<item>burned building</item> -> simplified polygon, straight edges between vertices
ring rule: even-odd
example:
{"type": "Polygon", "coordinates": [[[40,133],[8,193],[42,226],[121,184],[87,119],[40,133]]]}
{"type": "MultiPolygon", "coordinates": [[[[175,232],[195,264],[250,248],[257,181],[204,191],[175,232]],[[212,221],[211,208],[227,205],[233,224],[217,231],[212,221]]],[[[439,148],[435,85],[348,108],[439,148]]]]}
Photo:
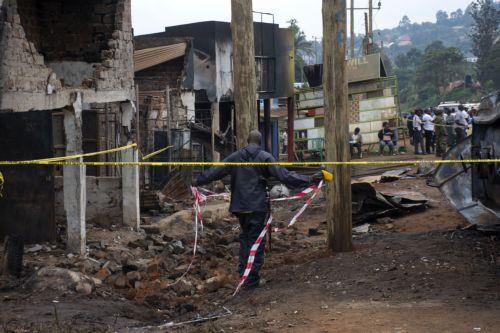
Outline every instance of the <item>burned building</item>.
{"type": "MultiPolygon", "coordinates": [[[[216,160],[234,150],[234,124],[239,112],[234,109],[232,44],[230,23],[210,21],[169,27],[163,32],[135,37],[135,78],[139,91],[139,107],[141,112],[142,148],[148,151],[170,144],[174,146],[163,158],[172,159],[168,154],[175,155],[174,160],[186,158],[203,158],[216,160]],[[194,155],[182,156],[183,147],[194,155]],[[166,134],[163,140],[160,134],[163,130],[166,134]],[[156,132],[148,135],[144,132],[156,132]]],[[[258,100],[265,101],[262,129],[266,137],[267,149],[271,152],[273,138],[279,136],[277,127],[271,132],[270,107],[270,98],[293,97],[294,59],[294,44],[293,33],[290,29],[280,28],[277,24],[257,22],[254,27],[257,84],[258,100]]]]}
{"type": "MultiPolygon", "coordinates": [[[[133,72],[133,41],[130,0],[89,0],[85,1],[63,0],[0,0],[0,160],[12,161],[37,159],[101,151],[123,146],[136,141],[133,72]]],[[[14,234],[21,235],[27,243],[55,240],[56,236],[56,223],[58,218],[66,222],[61,225],[67,229],[67,244],[70,251],[82,254],[85,250],[85,221],[100,224],[123,224],[137,228],[139,221],[138,180],[138,166],[129,166],[121,168],[110,166],[38,166],[10,166],[1,168],[5,178],[4,192],[0,202],[0,236],[14,234]]],[[[82,159],[86,161],[137,161],[137,150],[129,149],[121,152],[82,159]]]]}

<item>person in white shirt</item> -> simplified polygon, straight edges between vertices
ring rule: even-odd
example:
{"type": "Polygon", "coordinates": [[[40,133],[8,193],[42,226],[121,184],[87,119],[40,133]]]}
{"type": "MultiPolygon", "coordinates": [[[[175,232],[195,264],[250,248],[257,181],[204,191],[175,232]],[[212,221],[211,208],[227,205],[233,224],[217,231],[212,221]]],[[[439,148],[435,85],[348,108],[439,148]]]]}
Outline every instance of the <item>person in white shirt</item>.
{"type": "Polygon", "coordinates": [[[362,136],[360,132],[360,128],[356,128],[354,132],[350,137],[350,142],[349,140],[351,158],[353,158],[354,154],[354,148],[356,148],[358,152],[358,156],[361,160],[362,156],[362,152],[363,140],[362,136]]]}
{"type": "Polygon", "coordinates": [[[460,105],[458,110],[455,115],[455,131],[457,144],[463,140],[467,137],[466,131],[468,124],[467,117],[466,119],[465,113],[468,116],[467,112],[466,112],[464,106],[460,105]]]}
{"type": "Polygon", "coordinates": [[[434,118],[431,114],[431,110],[429,109],[428,108],[422,118],[424,131],[425,139],[425,143],[426,153],[429,154],[433,153],[434,149],[434,118]]]}
{"type": "Polygon", "coordinates": [[[421,109],[417,109],[413,118],[413,122],[414,136],[413,141],[415,148],[415,154],[417,155],[421,154],[425,154],[425,150],[424,145],[422,130],[422,120],[420,117],[422,116],[423,112],[421,109]],[[419,152],[419,147],[421,148],[421,152],[419,152]]]}
{"type": "Polygon", "coordinates": [[[282,154],[286,154],[287,153],[288,141],[288,136],[287,131],[283,131],[282,136],[282,154]]]}

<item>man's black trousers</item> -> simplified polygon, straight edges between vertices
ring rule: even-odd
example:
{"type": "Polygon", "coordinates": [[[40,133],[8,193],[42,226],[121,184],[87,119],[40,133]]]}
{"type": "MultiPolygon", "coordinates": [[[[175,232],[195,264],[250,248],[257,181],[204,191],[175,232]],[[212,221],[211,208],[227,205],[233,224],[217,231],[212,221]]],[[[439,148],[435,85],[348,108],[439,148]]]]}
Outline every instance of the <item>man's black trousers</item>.
{"type": "Polygon", "coordinates": [[[434,131],[425,130],[425,145],[427,154],[430,154],[434,149],[434,131]]]}
{"type": "MultiPolygon", "coordinates": [[[[241,230],[239,238],[240,245],[239,260],[239,265],[238,270],[241,277],[245,270],[251,248],[264,228],[266,221],[267,213],[261,212],[253,212],[251,213],[238,213],[237,215],[239,219],[241,230]]],[[[252,270],[245,284],[248,287],[255,287],[259,285],[260,279],[259,271],[264,262],[264,258],[265,244],[266,240],[264,239],[260,245],[255,257],[255,259],[252,270]]]]}

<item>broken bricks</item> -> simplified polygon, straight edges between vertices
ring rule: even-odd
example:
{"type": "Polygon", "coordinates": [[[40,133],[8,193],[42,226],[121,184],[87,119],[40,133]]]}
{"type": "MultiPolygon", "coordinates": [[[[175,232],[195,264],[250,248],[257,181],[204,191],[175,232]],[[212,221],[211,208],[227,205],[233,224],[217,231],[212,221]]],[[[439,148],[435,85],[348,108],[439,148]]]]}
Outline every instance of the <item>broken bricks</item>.
{"type": "Polygon", "coordinates": [[[95,288],[97,280],[81,273],[58,267],[43,267],[27,280],[23,287],[27,289],[39,291],[48,290],[63,292],[75,292],[87,295],[91,294],[95,288]]]}

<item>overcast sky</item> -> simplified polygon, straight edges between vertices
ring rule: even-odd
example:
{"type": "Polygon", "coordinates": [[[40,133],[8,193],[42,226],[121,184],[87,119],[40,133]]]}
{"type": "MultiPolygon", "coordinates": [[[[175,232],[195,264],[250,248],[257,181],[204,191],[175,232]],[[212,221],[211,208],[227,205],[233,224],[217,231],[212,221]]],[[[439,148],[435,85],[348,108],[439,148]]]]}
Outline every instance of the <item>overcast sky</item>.
{"type": "MultiPolygon", "coordinates": [[[[169,26],[202,21],[216,20],[229,22],[231,17],[230,8],[230,0],[132,0],[132,8],[133,22],[136,35],[163,31],[165,26],[169,26]]],[[[389,28],[396,27],[405,13],[414,22],[430,21],[435,22],[435,13],[439,10],[451,12],[459,8],[465,9],[472,0],[382,0],[382,9],[374,13],[374,29],[389,28]]],[[[282,26],[287,26],[286,22],[292,18],[297,18],[299,24],[309,38],[322,36],[321,7],[322,0],[253,0],[254,11],[274,13],[276,21],[282,26]]],[[[357,11],[355,27],[357,33],[364,32],[363,11],[357,11]]],[[[368,7],[368,0],[355,0],[355,7],[368,7]]],[[[373,0],[375,7],[379,0],[373,0]]],[[[260,20],[260,17],[255,16],[254,20],[260,20]]],[[[351,0],[347,0],[348,6],[351,0]]]]}

